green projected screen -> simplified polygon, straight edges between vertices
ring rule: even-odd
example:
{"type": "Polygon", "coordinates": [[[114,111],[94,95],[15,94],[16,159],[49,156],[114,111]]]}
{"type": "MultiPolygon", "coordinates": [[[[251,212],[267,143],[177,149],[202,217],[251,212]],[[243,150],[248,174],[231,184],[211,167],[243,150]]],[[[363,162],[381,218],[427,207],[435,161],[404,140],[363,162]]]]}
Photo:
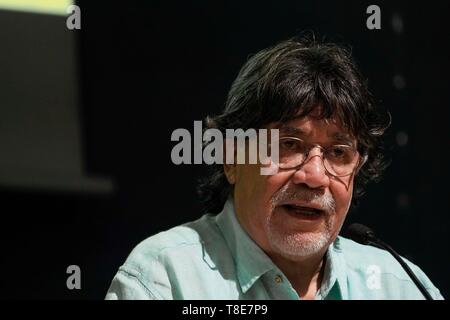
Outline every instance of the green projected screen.
{"type": "Polygon", "coordinates": [[[67,7],[73,4],[73,0],[0,0],[0,10],[9,10],[29,12],[48,14],[59,15],[67,15],[67,7]]]}

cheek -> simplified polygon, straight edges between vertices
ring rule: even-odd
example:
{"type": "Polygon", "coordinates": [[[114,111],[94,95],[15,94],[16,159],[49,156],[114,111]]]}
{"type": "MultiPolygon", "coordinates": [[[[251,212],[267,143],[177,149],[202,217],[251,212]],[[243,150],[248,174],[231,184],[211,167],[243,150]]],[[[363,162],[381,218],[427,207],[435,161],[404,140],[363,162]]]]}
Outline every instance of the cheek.
{"type": "Polygon", "coordinates": [[[264,226],[265,222],[272,213],[271,201],[273,194],[286,183],[286,176],[278,174],[269,176],[260,174],[259,167],[244,166],[237,171],[237,179],[234,192],[236,209],[239,216],[246,229],[257,239],[263,238],[264,226]]]}
{"type": "Polygon", "coordinates": [[[330,190],[333,196],[336,203],[336,215],[338,219],[344,219],[349,209],[351,203],[353,190],[353,181],[350,181],[348,187],[341,182],[337,181],[330,181],[330,190]]]}
{"type": "Polygon", "coordinates": [[[264,197],[264,190],[265,182],[253,167],[249,165],[240,165],[236,171],[236,182],[234,188],[234,193],[236,209],[241,217],[242,217],[246,220],[253,220],[255,213],[259,211],[258,208],[264,197]]]}
{"type": "Polygon", "coordinates": [[[272,208],[272,199],[275,194],[288,182],[291,175],[283,173],[278,173],[278,174],[267,176],[262,176],[261,183],[261,191],[260,195],[261,197],[260,201],[262,206],[263,206],[267,216],[271,214],[272,208]]]}
{"type": "Polygon", "coordinates": [[[242,165],[237,167],[236,174],[235,195],[250,201],[247,203],[250,203],[260,196],[263,191],[264,182],[260,175],[257,174],[256,170],[253,166],[249,165],[242,165]]]}

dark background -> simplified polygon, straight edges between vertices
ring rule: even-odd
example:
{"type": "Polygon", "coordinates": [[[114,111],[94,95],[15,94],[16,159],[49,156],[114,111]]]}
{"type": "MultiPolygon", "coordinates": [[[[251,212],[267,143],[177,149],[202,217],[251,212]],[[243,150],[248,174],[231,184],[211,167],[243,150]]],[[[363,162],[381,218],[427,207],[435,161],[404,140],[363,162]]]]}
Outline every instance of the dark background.
{"type": "MultiPolygon", "coordinates": [[[[335,1],[128,1],[124,2],[78,1],[82,11],[81,31],[68,31],[65,26],[66,17],[12,12],[0,12],[0,39],[3,48],[0,53],[0,109],[5,113],[8,106],[17,111],[16,101],[35,109],[59,104],[72,94],[76,113],[70,117],[78,126],[78,134],[62,135],[67,119],[55,112],[43,113],[39,121],[54,129],[44,141],[54,142],[61,159],[55,157],[31,140],[11,140],[18,156],[0,171],[3,176],[26,175],[32,182],[13,183],[11,179],[0,179],[1,221],[0,297],[18,299],[102,299],[116,271],[135,245],[150,235],[202,215],[196,193],[196,182],[204,170],[203,166],[176,166],[171,163],[170,152],[175,143],[170,141],[171,132],[177,128],[193,129],[193,121],[220,112],[230,85],[249,55],[305,30],[312,30],[329,40],[351,45],[354,55],[379,102],[389,109],[393,117],[393,124],[387,135],[387,152],[393,160],[382,182],[369,187],[360,207],[350,213],[347,222],[357,221],[372,226],[383,239],[422,268],[446,298],[450,293],[450,277],[448,272],[450,236],[450,210],[447,184],[450,178],[447,154],[449,143],[449,31],[446,25],[449,5],[442,2],[428,2],[419,6],[406,1],[335,1]],[[44,180],[18,166],[22,158],[52,168],[77,156],[64,150],[73,141],[79,141],[79,163],[75,174],[68,174],[63,167],[56,171],[48,170],[47,179],[57,179],[58,183],[37,183],[44,180]],[[66,267],[79,264],[82,274],[82,290],[68,290],[66,286],[66,267]],[[372,3],[381,7],[382,30],[368,30],[366,9],[372,3]],[[63,68],[67,56],[74,58],[75,69],[63,68]],[[106,188],[102,181],[71,178],[75,176],[106,178],[106,188]],[[27,158],[30,148],[36,152],[27,158]],[[55,94],[62,97],[55,104],[55,94]]],[[[33,125],[39,122],[33,117],[26,128],[14,128],[33,134],[33,125]]],[[[8,125],[7,121],[0,121],[0,128],[8,125]]]]}

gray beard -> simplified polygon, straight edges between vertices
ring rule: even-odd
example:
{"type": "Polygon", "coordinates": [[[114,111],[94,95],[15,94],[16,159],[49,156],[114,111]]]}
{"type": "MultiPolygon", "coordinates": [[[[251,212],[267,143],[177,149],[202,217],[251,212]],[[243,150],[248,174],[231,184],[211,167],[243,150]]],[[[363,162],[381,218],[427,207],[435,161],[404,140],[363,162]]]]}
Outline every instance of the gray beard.
{"type": "Polygon", "coordinates": [[[288,257],[307,257],[316,254],[322,250],[331,242],[333,235],[331,229],[327,226],[324,232],[316,233],[283,233],[278,229],[269,221],[267,225],[267,231],[269,243],[274,250],[283,256],[288,257]]]}
{"type": "Polygon", "coordinates": [[[324,231],[315,233],[311,232],[299,233],[301,232],[288,232],[280,230],[276,226],[272,220],[273,214],[268,218],[265,226],[268,237],[269,243],[274,250],[283,256],[292,257],[306,257],[317,253],[324,249],[333,240],[332,215],[335,211],[335,201],[331,194],[314,191],[305,187],[288,184],[276,192],[272,198],[272,213],[279,202],[300,199],[304,201],[313,201],[321,205],[325,210],[327,215],[325,218],[325,227],[324,231]]]}

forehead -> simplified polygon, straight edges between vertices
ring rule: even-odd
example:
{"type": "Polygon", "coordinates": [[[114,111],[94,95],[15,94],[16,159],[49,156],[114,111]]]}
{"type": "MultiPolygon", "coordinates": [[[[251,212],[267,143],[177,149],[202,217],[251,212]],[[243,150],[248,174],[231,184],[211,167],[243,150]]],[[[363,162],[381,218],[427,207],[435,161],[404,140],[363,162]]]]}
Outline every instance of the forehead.
{"type": "Polygon", "coordinates": [[[315,117],[305,116],[307,117],[297,118],[281,123],[274,125],[274,127],[280,129],[280,135],[291,135],[321,140],[336,140],[354,143],[356,139],[353,136],[338,120],[333,118],[329,119],[320,119],[315,117]]]}

